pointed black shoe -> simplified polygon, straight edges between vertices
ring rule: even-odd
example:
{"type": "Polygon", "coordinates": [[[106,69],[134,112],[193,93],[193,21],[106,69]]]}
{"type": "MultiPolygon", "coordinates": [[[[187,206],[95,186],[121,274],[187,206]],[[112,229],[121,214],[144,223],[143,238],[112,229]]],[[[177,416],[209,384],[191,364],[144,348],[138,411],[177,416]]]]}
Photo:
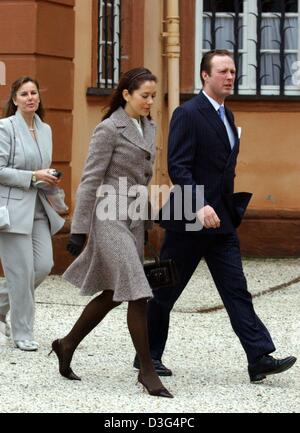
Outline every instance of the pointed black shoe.
{"type": "Polygon", "coordinates": [[[58,339],[52,342],[52,349],[49,353],[48,356],[50,356],[53,351],[54,351],[57,356],[59,363],[59,370],[60,374],[70,380],[81,380],[81,378],[74,373],[70,366],[69,362],[65,361],[63,357],[63,353],[61,343],[59,339],[58,339]]]}
{"type": "MultiPolygon", "coordinates": [[[[163,365],[161,361],[152,358],[152,360],[156,373],[160,376],[172,376],[172,371],[163,365]]],[[[138,358],[137,355],[136,355],[134,359],[133,367],[137,369],[140,369],[140,363],[138,358]]]]}
{"type": "Polygon", "coordinates": [[[296,357],[292,356],[282,359],[276,359],[269,355],[265,355],[256,362],[248,365],[248,370],[250,378],[250,382],[257,382],[261,381],[266,378],[267,375],[276,374],[283,372],[287,370],[293,366],[296,361],[296,357]]]}
{"type": "Polygon", "coordinates": [[[143,388],[147,391],[149,395],[153,396],[169,398],[174,398],[174,396],[163,386],[159,387],[161,388],[154,389],[150,389],[145,383],[143,378],[142,377],[141,372],[139,372],[138,377],[138,382],[142,384],[143,388]]]}

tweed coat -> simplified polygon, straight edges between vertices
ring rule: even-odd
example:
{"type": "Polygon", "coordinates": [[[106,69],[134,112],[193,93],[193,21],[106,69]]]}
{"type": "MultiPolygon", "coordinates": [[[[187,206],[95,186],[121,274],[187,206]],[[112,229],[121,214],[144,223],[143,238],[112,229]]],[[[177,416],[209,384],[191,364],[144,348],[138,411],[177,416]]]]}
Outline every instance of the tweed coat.
{"type": "Polygon", "coordinates": [[[64,219],[59,216],[48,202],[45,193],[31,186],[32,171],[48,168],[51,164],[52,152],[52,135],[50,126],[42,121],[36,113],[34,117],[34,122],[36,130],[36,142],[32,137],[27,126],[22,114],[17,111],[14,115],[0,120],[0,206],[7,206],[9,211],[10,219],[11,224],[9,228],[1,229],[0,233],[5,232],[24,234],[31,234],[33,226],[35,205],[37,195],[38,195],[49,220],[50,230],[52,235],[59,231],[65,223],[64,219]],[[14,150],[14,162],[12,167],[13,151],[14,150]]]}
{"type": "Polygon", "coordinates": [[[141,120],[144,138],[142,137],[136,126],[121,106],[110,117],[99,124],[95,129],[93,133],[85,166],[79,187],[76,196],[76,204],[71,227],[71,233],[88,233],[88,241],[83,251],[64,273],[63,277],[70,282],[81,289],[80,294],[85,295],[91,295],[104,290],[113,290],[113,301],[129,301],[152,296],[152,292],[144,273],[142,262],[143,258],[145,219],[136,220],[127,215],[127,210],[137,198],[139,188],[146,190],[152,176],[152,168],[155,156],[155,125],[144,116],[141,120]],[[116,215],[107,219],[100,218],[104,203],[116,210],[116,215]]]}

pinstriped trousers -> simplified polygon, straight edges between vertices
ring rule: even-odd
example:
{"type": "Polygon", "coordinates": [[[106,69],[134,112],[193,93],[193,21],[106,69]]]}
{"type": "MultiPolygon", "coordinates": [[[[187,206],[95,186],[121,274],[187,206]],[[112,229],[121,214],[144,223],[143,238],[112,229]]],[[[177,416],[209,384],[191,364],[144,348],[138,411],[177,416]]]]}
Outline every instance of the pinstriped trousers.
{"type": "Polygon", "coordinates": [[[0,233],[0,255],[5,278],[0,284],[0,314],[5,316],[10,309],[10,315],[12,334],[13,340],[33,340],[33,333],[35,309],[34,291],[50,272],[53,265],[53,256],[49,222],[41,202],[37,197],[32,233],[28,235],[12,233],[0,233]]]}

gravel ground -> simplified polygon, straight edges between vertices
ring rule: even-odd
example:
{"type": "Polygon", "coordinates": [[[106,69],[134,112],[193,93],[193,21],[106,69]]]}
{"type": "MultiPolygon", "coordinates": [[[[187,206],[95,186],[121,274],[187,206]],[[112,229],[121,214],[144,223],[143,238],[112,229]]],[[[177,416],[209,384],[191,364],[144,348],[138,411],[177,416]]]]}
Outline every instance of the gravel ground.
{"type": "Polygon", "coordinates": [[[81,382],[69,381],[58,374],[56,358],[54,354],[48,357],[51,341],[67,333],[79,315],[89,298],[79,296],[77,290],[58,276],[49,276],[36,293],[36,339],[40,345],[38,352],[23,352],[14,348],[11,342],[0,344],[0,413],[155,413],[283,413],[300,412],[300,284],[297,279],[300,275],[300,259],[265,260],[257,259],[253,260],[247,259],[244,263],[249,289],[255,295],[254,302],[257,313],[267,325],[277,347],[276,356],[281,357],[292,355],[297,356],[298,361],[292,369],[284,373],[268,377],[263,383],[254,385],[249,383],[246,358],[238,340],[231,329],[225,310],[220,308],[205,314],[206,309],[213,309],[221,305],[215,288],[205,265],[201,264],[177,304],[172,315],[169,338],[164,359],[165,364],[173,370],[174,376],[162,379],[165,385],[175,396],[174,400],[152,397],[142,391],[140,385],[135,385],[137,373],[132,367],[134,351],[127,329],[125,304],[114,310],[80,345],[74,356],[72,366],[75,372],[83,378],[81,382]]]}

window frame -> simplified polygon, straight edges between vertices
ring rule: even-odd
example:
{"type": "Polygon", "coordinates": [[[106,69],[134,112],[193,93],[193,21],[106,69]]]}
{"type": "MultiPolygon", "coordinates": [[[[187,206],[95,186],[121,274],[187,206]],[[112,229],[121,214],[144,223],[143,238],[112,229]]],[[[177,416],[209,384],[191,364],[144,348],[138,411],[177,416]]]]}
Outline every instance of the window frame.
{"type": "Polygon", "coordinates": [[[113,35],[113,39],[107,39],[103,38],[104,29],[103,28],[103,18],[102,21],[102,26],[100,23],[105,0],[98,0],[98,12],[97,16],[98,20],[98,34],[97,57],[97,87],[105,89],[113,89],[119,80],[120,72],[120,60],[121,56],[120,49],[121,19],[121,0],[107,1],[107,7],[110,8],[114,7],[113,15],[117,17],[114,24],[113,35]],[[109,65],[113,64],[113,73],[113,77],[109,78],[103,76],[105,72],[103,66],[103,59],[104,55],[103,52],[106,46],[110,47],[112,44],[116,44],[113,48],[113,63],[111,61],[109,65]],[[119,56],[116,56],[116,53],[119,53],[119,56]]]}
{"type": "MultiPolygon", "coordinates": [[[[255,15],[257,12],[257,0],[243,0],[243,13],[239,14],[243,19],[243,63],[242,74],[244,75],[243,84],[239,86],[238,94],[234,96],[249,96],[257,95],[256,86],[256,75],[254,67],[249,67],[250,64],[256,64],[256,54],[255,45],[251,39],[256,39],[256,20],[255,15]]],[[[195,0],[195,21],[196,19],[195,32],[195,93],[198,93],[202,87],[200,76],[200,64],[202,56],[207,50],[203,48],[203,0],[195,0]]],[[[260,96],[283,96],[279,94],[279,85],[262,85],[260,96]]],[[[300,0],[298,0],[298,13],[285,13],[286,18],[298,16],[298,41],[297,58],[295,62],[299,62],[300,58],[300,0]]],[[[300,96],[300,86],[291,85],[286,85],[285,88],[284,96],[300,96]]],[[[263,12],[262,18],[274,16],[274,13],[267,13],[263,12]]],[[[223,14],[218,12],[217,17],[223,14]]],[[[292,50],[287,50],[284,52],[289,52],[292,50]]]]}

